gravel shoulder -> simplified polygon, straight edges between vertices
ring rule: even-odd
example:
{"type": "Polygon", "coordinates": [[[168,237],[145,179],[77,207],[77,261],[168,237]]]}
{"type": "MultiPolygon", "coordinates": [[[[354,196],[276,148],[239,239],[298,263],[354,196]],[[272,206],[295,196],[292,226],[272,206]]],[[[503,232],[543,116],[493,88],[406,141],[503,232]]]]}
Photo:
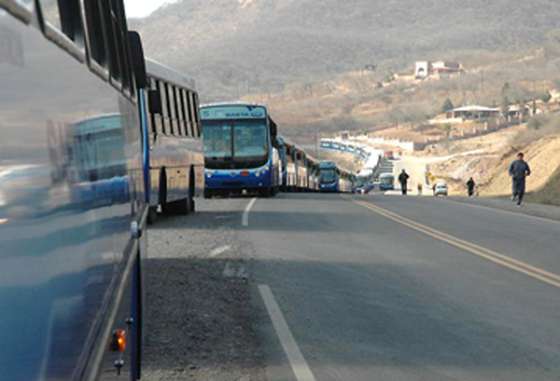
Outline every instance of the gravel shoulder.
{"type": "Polygon", "coordinates": [[[144,366],[143,380],[153,381],[174,380],[229,380],[256,381],[265,380],[264,361],[254,323],[254,309],[251,303],[251,282],[248,270],[249,251],[237,237],[242,211],[249,199],[217,200],[202,200],[197,200],[198,211],[195,215],[161,218],[149,229],[149,256],[145,268],[146,307],[144,366]]]}

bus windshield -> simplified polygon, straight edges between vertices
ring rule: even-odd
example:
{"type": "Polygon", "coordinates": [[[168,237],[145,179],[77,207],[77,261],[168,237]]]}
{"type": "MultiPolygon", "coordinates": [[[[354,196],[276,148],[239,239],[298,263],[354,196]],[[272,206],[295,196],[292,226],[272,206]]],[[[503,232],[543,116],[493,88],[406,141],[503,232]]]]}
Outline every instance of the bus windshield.
{"type": "Polygon", "coordinates": [[[329,169],[325,170],[321,170],[320,179],[322,183],[331,183],[335,181],[336,181],[337,178],[336,173],[334,169],[329,169]]]}
{"type": "Polygon", "coordinates": [[[207,167],[216,169],[221,168],[241,168],[265,165],[269,152],[267,126],[266,121],[261,120],[257,121],[251,121],[238,120],[234,121],[203,121],[205,155],[207,167]]]}
{"type": "Polygon", "coordinates": [[[257,123],[253,122],[237,122],[234,127],[234,157],[238,158],[259,157],[266,156],[268,151],[267,136],[267,129],[266,122],[257,123]]]}

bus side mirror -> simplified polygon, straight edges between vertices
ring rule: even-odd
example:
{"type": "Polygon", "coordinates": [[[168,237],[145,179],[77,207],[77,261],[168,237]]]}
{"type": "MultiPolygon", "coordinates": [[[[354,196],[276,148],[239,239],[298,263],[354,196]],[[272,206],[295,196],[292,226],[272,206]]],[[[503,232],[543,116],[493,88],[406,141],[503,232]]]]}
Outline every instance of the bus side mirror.
{"type": "Polygon", "coordinates": [[[134,31],[128,31],[128,37],[131,56],[132,66],[133,70],[137,88],[142,89],[146,88],[148,83],[147,76],[146,66],[142,42],[139,33],[134,31]]]}
{"type": "Polygon", "coordinates": [[[148,93],[148,101],[149,109],[152,114],[162,114],[162,110],[161,97],[159,91],[160,90],[149,90],[148,93]]]}

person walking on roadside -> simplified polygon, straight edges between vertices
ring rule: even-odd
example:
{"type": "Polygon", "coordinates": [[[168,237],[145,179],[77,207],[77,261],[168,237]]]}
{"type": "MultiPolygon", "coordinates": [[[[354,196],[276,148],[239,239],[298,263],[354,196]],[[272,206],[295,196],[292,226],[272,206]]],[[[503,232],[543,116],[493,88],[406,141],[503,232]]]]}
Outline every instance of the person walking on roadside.
{"type": "Polygon", "coordinates": [[[522,202],[525,193],[526,181],[526,177],[530,175],[531,173],[530,167],[526,161],[524,161],[524,154],[520,152],[517,155],[517,160],[512,162],[509,168],[509,174],[512,179],[512,188],[513,190],[512,201],[517,201],[517,205],[520,206],[522,202]]]}
{"type": "Polygon", "coordinates": [[[399,182],[401,186],[402,193],[403,195],[407,195],[407,187],[409,176],[404,169],[403,169],[401,173],[398,178],[399,182]]]}
{"type": "Polygon", "coordinates": [[[476,186],[474,179],[471,176],[470,178],[466,184],[468,192],[468,197],[473,197],[474,195],[475,186],[476,186]]]}

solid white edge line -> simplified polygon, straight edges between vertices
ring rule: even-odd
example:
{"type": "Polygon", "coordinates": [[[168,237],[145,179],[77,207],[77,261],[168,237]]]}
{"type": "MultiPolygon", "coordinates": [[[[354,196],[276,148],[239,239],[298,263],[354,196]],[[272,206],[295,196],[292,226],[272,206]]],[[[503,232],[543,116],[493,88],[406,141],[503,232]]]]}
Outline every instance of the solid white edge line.
{"type": "Polygon", "coordinates": [[[245,209],[242,216],[242,226],[247,227],[249,224],[248,218],[251,210],[257,200],[257,198],[253,198],[248,204],[245,209]]]}
{"type": "Polygon", "coordinates": [[[289,328],[281,310],[276,301],[269,286],[267,285],[259,285],[258,288],[267,310],[278,338],[287,356],[297,381],[316,381],[316,380],[292,334],[289,328]]]}

